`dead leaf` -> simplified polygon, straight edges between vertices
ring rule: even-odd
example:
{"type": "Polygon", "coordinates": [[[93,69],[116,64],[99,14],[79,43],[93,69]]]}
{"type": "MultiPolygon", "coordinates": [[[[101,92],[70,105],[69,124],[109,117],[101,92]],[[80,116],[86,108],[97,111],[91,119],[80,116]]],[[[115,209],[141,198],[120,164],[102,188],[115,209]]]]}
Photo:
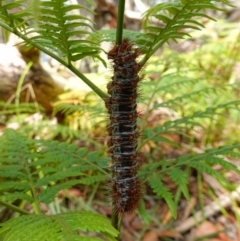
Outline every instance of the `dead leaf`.
{"type": "Polygon", "coordinates": [[[190,215],[192,211],[192,210],[196,204],[196,199],[195,197],[191,197],[189,201],[190,202],[188,202],[183,214],[183,218],[182,218],[181,222],[187,219],[190,215]]]}
{"type": "Polygon", "coordinates": [[[156,231],[152,230],[151,230],[147,232],[144,236],[142,240],[143,241],[158,241],[159,240],[158,237],[158,233],[156,231]]]}
{"type": "Polygon", "coordinates": [[[163,220],[162,221],[163,224],[165,225],[171,220],[172,216],[172,214],[170,210],[169,209],[163,220]]]}
{"type": "Polygon", "coordinates": [[[206,240],[209,241],[222,241],[220,239],[214,238],[212,239],[206,240]]]}
{"type": "Polygon", "coordinates": [[[204,221],[206,222],[201,223],[197,229],[196,230],[195,234],[195,238],[198,238],[206,236],[212,235],[216,233],[216,237],[218,234],[218,228],[212,223],[208,221],[204,221]]]}
{"type": "Polygon", "coordinates": [[[170,238],[183,239],[183,237],[179,232],[172,230],[162,230],[164,231],[160,231],[158,234],[159,237],[166,237],[170,238]]]}

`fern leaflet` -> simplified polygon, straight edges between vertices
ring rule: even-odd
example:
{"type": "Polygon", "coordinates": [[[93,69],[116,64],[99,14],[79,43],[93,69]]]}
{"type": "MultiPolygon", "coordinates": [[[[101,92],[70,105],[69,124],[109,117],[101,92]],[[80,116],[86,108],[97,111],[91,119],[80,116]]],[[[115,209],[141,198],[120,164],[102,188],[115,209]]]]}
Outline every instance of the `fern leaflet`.
{"type": "Polygon", "coordinates": [[[29,140],[24,136],[10,129],[6,129],[4,133],[0,138],[1,145],[0,148],[0,166],[1,164],[0,178],[4,180],[4,181],[0,183],[1,200],[12,202],[18,199],[26,200],[31,203],[38,200],[45,203],[50,203],[56,194],[61,190],[66,189],[78,184],[89,185],[106,181],[108,174],[103,168],[106,168],[108,164],[108,158],[103,157],[101,151],[97,151],[92,153],[87,154],[86,148],[79,148],[75,145],[53,141],[46,141],[29,140]],[[101,162],[101,166],[97,165],[99,160],[101,162]],[[35,193],[37,195],[31,195],[31,193],[35,193]]]}
{"type": "Polygon", "coordinates": [[[74,12],[83,9],[90,15],[94,14],[90,9],[83,5],[73,4],[69,5],[66,0],[54,0],[42,1],[37,5],[32,5],[27,1],[22,0],[20,1],[14,1],[14,3],[10,3],[7,1],[0,1],[0,26],[1,26],[16,34],[26,41],[26,43],[37,47],[45,52],[51,51],[55,58],[66,64],[64,65],[71,65],[71,61],[76,61],[87,56],[100,59],[99,54],[100,49],[97,43],[86,39],[93,30],[92,26],[93,24],[90,17],[86,17],[79,14],[74,14],[74,12]],[[38,17],[37,20],[35,13],[37,13],[38,17]],[[18,11],[14,11],[14,9],[18,9],[18,11]],[[35,36],[31,36],[33,32],[35,36]]]}
{"type": "Polygon", "coordinates": [[[115,237],[118,235],[118,231],[113,228],[110,223],[108,219],[98,214],[94,214],[89,212],[69,212],[49,216],[43,215],[32,215],[22,216],[8,221],[4,223],[0,224],[0,236],[4,237],[3,240],[14,241],[18,240],[21,241],[27,241],[31,240],[40,241],[44,240],[47,241],[69,241],[67,240],[76,241],[100,241],[104,240],[115,241],[115,237]],[[103,237],[99,238],[95,234],[101,235],[103,237]]]}
{"type": "Polygon", "coordinates": [[[145,36],[145,45],[149,46],[148,51],[143,61],[142,60],[143,64],[148,60],[151,55],[165,43],[171,39],[175,41],[184,37],[185,36],[191,36],[186,32],[179,30],[185,29],[194,29],[198,30],[204,26],[198,21],[192,18],[202,17],[214,20],[213,18],[208,15],[200,12],[203,10],[212,9],[220,11],[223,11],[223,9],[217,7],[216,2],[220,3],[224,3],[225,5],[232,6],[227,0],[219,0],[215,1],[209,0],[185,0],[185,1],[169,3],[162,3],[155,6],[147,11],[144,16],[143,23],[144,30],[146,31],[145,36]],[[157,26],[152,24],[151,18],[156,19],[162,23],[162,27],[157,26]],[[166,14],[162,14],[165,12],[166,14]]]}
{"type": "Polygon", "coordinates": [[[161,180],[162,179],[162,175],[158,174],[160,175],[154,175],[149,178],[149,183],[154,192],[159,196],[163,198],[167,203],[174,217],[176,218],[177,214],[176,207],[176,205],[173,199],[172,194],[168,188],[164,185],[163,184],[161,180]]]}

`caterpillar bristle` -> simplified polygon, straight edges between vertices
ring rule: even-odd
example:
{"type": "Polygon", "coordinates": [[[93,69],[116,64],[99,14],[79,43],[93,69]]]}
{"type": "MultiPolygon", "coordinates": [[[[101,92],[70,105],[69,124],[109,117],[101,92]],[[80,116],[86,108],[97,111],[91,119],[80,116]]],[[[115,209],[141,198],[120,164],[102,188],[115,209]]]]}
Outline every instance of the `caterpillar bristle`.
{"type": "Polygon", "coordinates": [[[104,101],[109,114],[111,123],[106,127],[110,137],[107,144],[109,148],[109,153],[112,159],[112,167],[111,169],[113,174],[112,183],[112,193],[113,213],[122,214],[133,211],[138,207],[143,194],[142,190],[143,190],[141,182],[137,175],[137,172],[139,168],[139,156],[137,152],[138,139],[140,135],[137,129],[136,121],[139,116],[139,112],[137,112],[137,104],[136,100],[139,95],[138,88],[138,84],[141,79],[138,74],[142,67],[141,65],[136,62],[137,57],[142,53],[129,39],[124,39],[120,45],[115,44],[108,54],[108,59],[113,60],[113,65],[114,75],[111,82],[108,83],[107,88],[110,97],[104,101]]]}
{"type": "Polygon", "coordinates": [[[137,209],[139,205],[139,203],[142,197],[142,185],[139,180],[137,176],[133,176],[132,178],[124,178],[123,180],[119,179],[114,181],[112,188],[113,190],[113,195],[112,195],[114,207],[113,205],[113,211],[118,214],[130,213],[137,209]]]}

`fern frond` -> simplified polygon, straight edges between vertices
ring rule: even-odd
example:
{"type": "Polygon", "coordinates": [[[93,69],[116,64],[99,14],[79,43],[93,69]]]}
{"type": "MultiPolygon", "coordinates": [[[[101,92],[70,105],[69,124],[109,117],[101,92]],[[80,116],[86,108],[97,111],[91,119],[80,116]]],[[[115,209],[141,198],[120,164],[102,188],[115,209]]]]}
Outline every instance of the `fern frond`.
{"type": "Polygon", "coordinates": [[[199,162],[193,161],[194,162],[190,162],[189,165],[195,169],[202,173],[203,172],[204,172],[224,182],[226,182],[226,180],[222,174],[211,167],[211,166],[204,162],[200,161],[199,162]]]}
{"type": "MultiPolygon", "coordinates": [[[[29,184],[27,182],[17,183],[13,181],[5,181],[5,182],[1,184],[0,189],[0,191],[5,190],[13,189],[17,190],[21,190],[21,191],[25,192],[25,191],[30,189],[29,184]]],[[[2,170],[2,167],[1,168],[2,170]]]]}
{"type": "Polygon", "coordinates": [[[189,195],[188,188],[187,183],[188,185],[188,178],[187,173],[178,168],[175,168],[170,170],[167,173],[174,183],[179,187],[183,194],[184,194],[185,198],[189,199],[189,195]]]}
{"type": "Polygon", "coordinates": [[[61,104],[57,104],[54,109],[54,114],[55,114],[59,112],[64,113],[62,114],[68,115],[73,113],[77,111],[83,111],[89,108],[86,106],[75,105],[66,103],[59,103],[61,104]]]}
{"type": "Polygon", "coordinates": [[[228,1],[222,0],[215,1],[209,0],[185,0],[171,3],[162,3],[155,6],[147,11],[144,16],[143,21],[143,27],[146,32],[145,35],[146,46],[149,46],[148,51],[142,62],[143,65],[151,55],[165,43],[171,39],[175,41],[178,39],[184,38],[186,36],[191,36],[187,32],[182,30],[190,29],[199,30],[204,27],[198,20],[195,20],[195,18],[202,17],[207,18],[211,20],[215,20],[207,14],[200,12],[203,10],[212,9],[221,11],[225,10],[217,7],[216,2],[220,3],[224,3],[225,5],[232,6],[228,1]],[[155,20],[160,21],[161,26],[159,26],[152,24],[152,18],[155,20]]]}
{"type": "Polygon", "coordinates": [[[26,41],[27,43],[37,47],[46,52],[51,52],[60,62],[64,62],[66,59],[66,65],[71,63],[71,61],[76,61],[85,57],[90,56],[94,58],[100,58],[99,53],[100,49],[97,43],[86,39],[93,30],[92,26],[93,24],[90,17],[75,14],[72,12],[84,9],[91,16],[93,13],[90,8],[83,5],[73,4],[69,5],[66,0],[57,0],[41,1],[38,6],[32,5],[26,0],[22,0],[20,1],[14,1],[14,3],[8,3],[8,1],[0,1],[0,26],[1,26],[16,34],[26,41]],[[36,23],[36,11],[38,16],[36,23]],[[18,9],[18,11],[14,11],[14,9],[18,9]]]}
{"type": "MultiPolygon", "coordinates": [[[[147,41],[144,34],[138,31],[123,29],[123,38],[127,38],[129,39],[133,42],[141,49],[141,53],[145,53],[147,50],[146,41],[147,41]]],[[[115,29],[111,29],[105,30],[107,29],[100,29],[102,30],[98,30],[92,33],[89,38],[90,40],[92,39],[97,42],[99,42],[99,44],[104,41],[109,42],[115,42],[116,36],[116,31],[115,29]]]]}
{"type": "Polygon", "coordinates": [[[234,156],[240,158],[240,143],[235,143],[235,144],[223,146],[222,147],[209,149],[202,153],[193,154],[181,156],[175,159],[171,160],[161,160],[157,162],[145,165],[140,169],[139,174],[142,180],[148,181],[149,184],[155,193],[160,197],[164,198],[168,204],[172,212],[175,213],[176,205],[173,200],[172,194],[168,188],[163,184],[162,178],[164,174],[168,175],[172,180],[180,189],[183,193],[185,197],[189,196],[187,187],[188,181],[187,175],[181,168],[188,166],[193,168],[201,172],[205,172],[224,183],[228,183],[226,179],[222,173],[214,169],[212,166],[217,164],[221,166],[225,170],[231,170],[239,174],[240,172],[239,168],[231,163],[225,158],[228,156],[234,156]],[[149,176],[149,173],[154,173],[153,175],[149,176]]]}
{"type": "MultiPolygon", "coordinates": [[[[106,181],[106,175],[94,175],[96,176],[92,176],[85,178],[81,178],[78,180],[63,181],[65,182],[63,183],[57,184],[50,186],[42,191],[38,198],[39,198],[39,201],[45,203],[49,203],[52,201],[53,197],[55,197],[59,191],[73,187],[73,186],[78,184],[91,185],[95,183],[99,183],[103,181],[106,181]]],[[[36,187],[40,187],[48,184],[51,183],[52,178],[48,176],[49,177],[41,179],[39,180],[41,181],[36,183],[36,187]]],[[[67,176],[71,177],[71,175],[67,173],[67,176]]],[[[79,172],[74,175],[79,176],[79,172]]]]}
{"type": "MultiPolygon", "coordinates": [[[[9,202],[11,203],[17,200],[24,200],[30,203],[31,204],[35,201],[33,197],[28,194],[27,195],[27,190],[25,189],[25,191],[26,193],[23,193],[22,190],[20,191],[13,190],[13,188],[11,189],[9,189],[1,194],[1,200],[6,201],[4,202],[9,202]],[[14,191],[12,194],[11,191],[14,191]]],[[[30,187],[28,190],[31,190],[30,187]]]]}
{"type": "Polygon", "coordinates": [[[43,107],[39,106],[36,109],[36,105],[33,103],[19,103],[19,104],[16,108],[16,104],[15,103],[11,103],[1,102],[0,100],[0,115],[16,114],[17,110],[19,114],[20,113],[35,113],[39,111],[37,110],[43,111],[43,107]]]}
{"type": "Polygon", "coordinates": [[[240,160],[240,153],[239,152],[228,150],[230,151],[228,151],[225,153],[226,155],[227,156],[235,158],[239,158],[240,160]]]}
{"type": "Polygon", "coordinates": [[[162,175],[160,174],[156,175],[154,175],[149,178],[149,183],[151,187],[156,194],[164,199],[167,203],[174,217],[176,218],[177,214],[176,205],[173,199],[172,193],[170,191],[163,183],[161,180],[162,179],[162,175]]]}
{"type": "MultiPolygon", "coordinates": [[[[235,173],[240,173],[240,171],[235,165],[231,163],[227,160],[226,161],[224,156],[221,157],[209,155],[210,156],[206,156],[205,161],[209,164],[211,165],[216,164],[214,165],[218,164],[226,170],[231,170],[237,172],[235,173]]],[[[238,155],[240,154],[239,152],[238,155]]]]}
{"type": "Polygon", "coordinates": [[[0,148],[0,178],[7,180],[0,183],[1,200],[12,202],[18,199],[26,200],[31,203],[39,201],[47,203],[51,202],[57,193],[61,190],[69,188],[77,184],[91,185],[105,181],[108,177],[109,174],[104,170],[108,164],[108,158],[105,158],[102,151],[96,151],[88,154],[86,148],[78,148],[76,145],[64,143],[60,143],[56,141],[40,141],[29,139],[13,130],[6,129],[4,133],[0,138],[1,145],[0,148]],[[31,195],[31,193],[35,193],[37,195],[31,195]],[[101,165],[98,164],[99,160],[101,165]]]}
{"type": "Polygon", "coordinates": [[[96,114],[100,114],[101,112],[95,107],[97,106],[91,106],[91,104],[89,103],[85,103],[81,105],[77,105],[64,103],[59,103],[61,104],[57,104],[54,108],[54,113],[60,112],[66,114],[64,115],[69,115],[77,112],[80,113],[85,113],[87,112],[92,114],[92,115],[96,114]]]}
{"type": "Polygon", "coordinates": [[[197,126],[204,128],[204,127],[201,123],[201,121],[207,118],[208,119],[213,119],[214,115],[221,115],[221,110],[230,109],[238,109],[240,104],[240,101],[230,101],[230,102],[211,107],[206,108],[204,111],[198,111],[190,115],[174,120],[166,121],[163,125],[152,128],[152,130],[146,129],[144,131],[144,136],[146,133],[147,139],[145,139],[142,145],[143,145],[153,138],[157,138],[159,135],[164,133],[173,131],[177,132],[182,128],[197,126]],[[149,136],[149,131],[153,135],[149,136]]]}
{"type": "Polygon", "coordinates": [[[7,240],[10,241],[27,241],[31,240],[40,241],[44,240],[47,241],[69,241],[67,240],[76,241],[99,241],[104,240],[115,241],[118,234],[118,231],[113,228],[110,223],[108,219],[98,214],[94,214],[89,212],[69,212],[49,216],[43,215],[31,215],[23,216],[9,220],[9,221],[0,224],[0,237],[3,237],[3,241],[7,240]]]}
{"type": "Polygon", "coordinates": [[[223,167],[223,169],[231,170],[238,173],[240,172],[238,168],[234,165],[225,159],[225,157],[232,156],[240,158],[240,142],[234,144],[222,146],[217,148],[213,148],[206,150],[202,153],[192,154],[181,156],[175,159],[171,160],[162,160],[158,162],[149,164],[142,167],[140,171],[140,175],[144,180],[144,178],[148,180],[150,178],[146,174],[150,172],[158,174],[158,173],[162,175],[164,173],[168,174],[169,171],[173,169],[189,165],[200,170],[208,172],[216,177],[222,178],[219,173],[214,170],[211,173],[210,166],[214,164],[218,164],[223,167]],[[202,162],[203,164],[201,168],[202,162]]]}
{"type": "Polygon", "coordinates": [[[203,96],[212,94],[217,93],[219,93],[220,96],[222,91],[225,88],[229,87],[229,85],[222,86],[216,89],[216,87],[208,87],[200,89],[201,90],[192,91],[189,93],[178,96],[172,99],[159,104],[157,104],[153,107],[155,108],[164,107],[168,107],[173,108],[173,106],[175,107],[179,105],[183,105],[184,101],[188,102],[192,100],[194,97],[199,96],[203,96]]]}

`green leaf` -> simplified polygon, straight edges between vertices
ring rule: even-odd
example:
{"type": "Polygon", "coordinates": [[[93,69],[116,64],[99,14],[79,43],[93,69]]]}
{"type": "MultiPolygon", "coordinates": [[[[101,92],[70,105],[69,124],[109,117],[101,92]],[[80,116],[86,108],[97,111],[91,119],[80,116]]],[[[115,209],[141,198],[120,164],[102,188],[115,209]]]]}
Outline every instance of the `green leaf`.
{"type": "Polygon", "coordinates": [[[59,191],[69,188],[80,183],[80,181],[78,180],[70,180],[72,181],[67,181],[64,183],[60,184],[50,187],[47,188],[42,191],[38,198],[40,202],[47,203],[48,203],[52,202],[55,197],[59,191]]]}
{"type": "Polygon", "coordinates": [[[42,202],[49,203],[60,190],[66,189],[78,184],[90,185],[104,181],[108,178],[108,174],[102,169],[107,167],[107,159],[103,157],[103,152],[101,151],[90,153],[89,154],[87,148],[79,148],[75,144],[61,143],[57,141],[40,140],[29,139],[15,131],[6,129],[0,139],[0,176],[1,176],[8,181],[0,183],[0,188],[4,193],[1,192],[2,200],[13,201],[18,200],[26,200],[31,203],[33,202],[33,198],[26,194],[34,191],[39,194],[38,199],[42,202]]]}
{"type": "Polygon", "coordinates": [[[170,191],[166,186],[164,186],[161,180],[162,176],[160,175],[152,175],[149,179],[149,183],[153,190],[156,194],[164,199],[168,205],[174,218],[178,217],[177,216],[177,207],[173,199],[172,193],[170,191]]]}
{"type": "Polygon", "coordinates": [[[189,163],[191,167],[192,167],[196,169],[201,172],[205,172],[210,175],[215,177],[216,178],[217,178],[223,182],[224,184],[226,181],[226,180],[222,174],[214,169],[212,167],[207,164],[206,163],[195,160],[194,162],[189,163]]]}
{"type": "MultiPolygon", "coordinates": [[[[153,53],[160,48],[163,44],[168,43],[170,39],[176,42],[177,40],[182,38],[186,36],[190,36],[190,34],[186,32],[179,32],[180,29],[190,29],[201,30],[196,26],[204,26],[197,20],[194,18],[202,17],[214,20],[212,17],[205,13],[202,13],[203,10],[213,9],[217,11],[223,11],[224,9],[218,7],[210,1],[202,1],[204,2],[186,0],[182,0],[178,2],[164,3],[158,4],[151,8],[144,14],[143,21],[143,27],[146,33],[145,34],[144,39],[151,38],[153,44],[148,45],[147,53],[145,57],[142,62],[143,65],[153,53]],[[159,27],[157,21],[153,21],[152,22],[152,18],[162,21],[161,27],[159,27]],[[155,26],[152,24],[156,22],[155,26]],[[190,25],[186,23],[192,23],[190,25]]],[[[229,6],[229,1],[218,1],[224,4],[229,6]]]]}
{"type": "Polygon", "coordinates": [[[29,190],[30,188],[28,183],[26,182],[18,183],[14,181],[5,181],[4,183],[0,183],[0,191],[3,190],[13,189],[14,188],[16,190],[20,190],[24,192],[25,190],[29,190]]]}
{"type": "Polygon", "coordinates": [[[60,58],[62,63],[65,63],[66,67],[71,61],[75,61],[88,56],[95,56],[100,59],[100,52],[95,50],[100,50],[99,43],[95,40],[90,43],[87,40],[88,36],[94,31],[93,26],[93,22],[90,16],[88,17],[83,16],[72,13],[74,11],[84,9],[90,14],[94,14],[92,10],[84,5],[74,4],[66,4],[64,0],[59,0],[45,1],[29,6],[28,0],[24,0],[22,1],[15,1],[12,3],[4,4],[0,5],[0,25],[4,27],[6,25],[1,25],[1,20],[8,26],[8,30],[11,31],[20,36],[26,41],[28,45],[32,45],[47,53],[52,54],[56,58],[60,58]],[[82,43],[85,43],[76,48],[72,45],[70,40],[79,40],[80,38],[82,43]]]}
{"type": "Polygon", "coordinates": [[[179,186],[186,199],[188,199],[190,198],[188,190],[188,185],[187,187],[188,181],[188,177],[185,172],[184,172],[178,168],[171,168],[167,173],[176,185],[179,186]]]}
{"type": "Polygon", "coordinates": [[[154,15],[153,16],[167,24],[167,23],[171,21],[171,19],[170,18],[163,15],[156,15],[158,14],[154,15]]]}
{"type": "Polygon", "coordinates": [[[88,212],[69,212],[59,214],[46,216],[42,215],[28,215],[14,218],[4,223],[0,223],[0,236],[3,241],[16,241],[16,236],[18,241],[30,241],[28,240],[41,241],[43,240],[48,241],[76,241],[80,240],[93,241],[108,240],[113,241],[117,241],[115,239],[118,235],[118,231],[113,228],[110,223],[108,219],[101,215],[88,212]],[[97,234],[102,236],[105,238],[96,238],[97,234]],[[82,232],[80,237],[79,232],[82,232]],[[89,234],[91,231],[91,237],[89,234]]]}
{"type": "Polygon", "coordinates": [[[138,206],[138,211],[141,216],[143,220],[146,225],[149,225],[151,220],[150,221],[150,216],[147,214],[144,203],[145,202],[141,201],[139,207],[138,206]]]}
{"type": "Polygon", "coordinates": [[[14,193],[10,193],[4,192],[1,198],[3,200],[9,202],[13,202],[17,200],[26,200],[30,203],[34,203],[32,202],[34,201],[32,197],[27,194],[26,194],[22,192],[14,191],[14,193]]]}

